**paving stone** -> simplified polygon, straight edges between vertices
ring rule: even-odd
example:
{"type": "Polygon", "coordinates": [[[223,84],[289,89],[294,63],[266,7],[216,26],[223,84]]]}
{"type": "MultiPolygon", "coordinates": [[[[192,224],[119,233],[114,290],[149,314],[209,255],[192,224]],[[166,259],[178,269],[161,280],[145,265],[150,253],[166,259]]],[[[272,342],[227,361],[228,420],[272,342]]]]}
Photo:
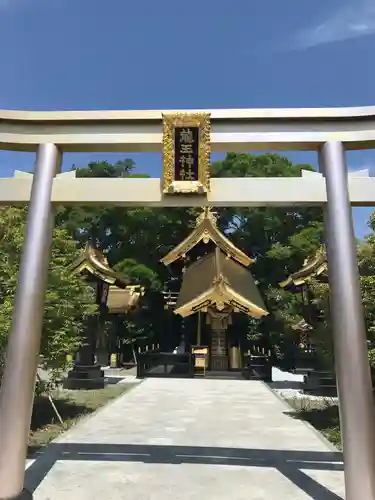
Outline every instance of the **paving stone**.
{"type": "Polygon", "coordinates": [[[343,498],[344,488],[341,455],[330,448],[317,432],[301,421],[291,417],[285,404],[262,382],[240,380],[148,379],[93,416],[85,419],[50,445],[45,454],[29,465],[27,472],[27,484],[32,488],[36,487],[34,500],[192,500],[246,500],[304,500],[308,499],[331,500],[343,498]]]}

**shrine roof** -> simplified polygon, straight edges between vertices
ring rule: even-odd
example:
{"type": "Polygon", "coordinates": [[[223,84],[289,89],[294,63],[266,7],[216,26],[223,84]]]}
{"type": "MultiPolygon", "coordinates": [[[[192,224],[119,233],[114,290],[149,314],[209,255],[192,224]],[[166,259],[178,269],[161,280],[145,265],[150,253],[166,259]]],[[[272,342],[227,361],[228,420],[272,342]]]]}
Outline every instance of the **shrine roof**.
{"type": "Polygon", "coordinates": [[[245,266],[248,266],[254,261],[234,245],[217,227],[217,219],[208,206],[198,217],[196,222],[196,226],[192,232],[178,245],[160,260],[163,264],[168,265],[182,257],[183,257],[195,246],[202,241],[204,243],[211,241],[225,253],[245,266]]]}
{"type": "Polygon", "coordinates": [[[326,272],[328,267],[327,263],[327,259],[325,247],[322,246],[311,259],[306,259],[302,268],[289,276],[286,280],[278,284],[280,287],[285,288],[291,285],[298,286],[302,285],[326,272]]]}
{"type": "Polygon", "coordinates": [[[123,289],[117,287],[113,285],[109,287],[107,303],[108,311],[111,314],[117,314],[126,313],[133,309],[135,309],[139,303],[140,298],[144,295],[145,291],[144,287],[137,285],[130,285],[123,289]]]}
{"type": "Polygon", "coordinates": [[[111,268],[105,255],[99,250],[87,243],[80,256],[71,264],[70,269],[73,274],[81,274],[85,272],[90,274],[94,277],[111,285],[115,285],[121,288],[125,288],[129,284],[129,280],[124,276],[111,268]]]}
{"type": "Polygon", "coordinates": [[[250,271],[226,255],[217,247],[215,251],[197,260],[186,270],[174,312],[182,316],[188,316],[199,311],[206,311],[208,307],[215,306],[219,311],[228,306],[232,307],[235,312],[243,312],[251,316],[260,317],[268,314],[265,305],[250,271]]]}
{"type": "Polygon", "coordinates": [[[296,331],[305,332],[309,331],[313,329],[313,327],[303,319],[302,319],[296,323],[293,326],[292,324],[292,329],[296,331]]]}

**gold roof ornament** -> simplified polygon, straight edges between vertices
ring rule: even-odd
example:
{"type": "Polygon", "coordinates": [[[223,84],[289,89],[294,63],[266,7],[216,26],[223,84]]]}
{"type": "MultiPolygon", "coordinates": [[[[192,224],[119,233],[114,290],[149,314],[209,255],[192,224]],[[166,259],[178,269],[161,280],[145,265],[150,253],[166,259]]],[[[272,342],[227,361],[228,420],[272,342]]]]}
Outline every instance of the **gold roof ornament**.
{"type": "Polygon", "coordinates": [[[325,247],[321,246],[317,251],[313,257],[305,259],[304,263],[302,268],[289,276],[285,281],[279,283],[280,288],[285,288],[291,285],[298,286],[304,285],[313,279],[321,275],[327,271],[328,267],[327,257],[325,247]]]}
{"type": "Polygon", "coordinates": [[[301,320],[293,325],[292,325],[291,329],[295,331],[306,332],[313,330],[313,327],[303,319],[301,319],[301,320]]]}
{"type": "Polygon", "coordinates": [[[119,288],[116,286],[111,286],[109,287],[107,303],[108,312],[111,314],[124,314],[130,311],[135,309],[139,304],[139,299],[143,296],[145,292],[145,288],[139,285],[130,285],[123,289],[119,288]]]}
{"type": "Polygon", "coordinates": [[[185,317],[200,311],[206,312],[214,306],[219,312],[229,307],[235,312],[242,312],[254,317],[261,317],[268,314],[262,298],[250,272],[244,267],[225,255],[217,246],[215,251],[198,260],[188,267],[184,275],[181,289],[174,313],[185,317]]]}
{"type": "Polygon", "coordinates": [[[117,287],[124,288],[128,285],[128,279],[124,276],[111,268],[105,255],[99,250],[95,248],[89,243],[87,243],[80,256],[70,265],[70,269],[73,274],[80,274],[87,272],[98,279],[101,280],[110,285],[116,285],[117,287]]]}
{"type": "Polygon", "coordinates": [[[217,227],[217,217],[212,211],[212,207],[205,207],[202,212],[196,219],[196,227],[187,238],[186,238],[165,256],[160,260],[163,264],[168,265],[177,260],[183,257],[194,247],[201,242],[207,244],[210,240],[228,256],[236,260],[244,266],[248,266],[254,261],[234,245],[217,227]]]}

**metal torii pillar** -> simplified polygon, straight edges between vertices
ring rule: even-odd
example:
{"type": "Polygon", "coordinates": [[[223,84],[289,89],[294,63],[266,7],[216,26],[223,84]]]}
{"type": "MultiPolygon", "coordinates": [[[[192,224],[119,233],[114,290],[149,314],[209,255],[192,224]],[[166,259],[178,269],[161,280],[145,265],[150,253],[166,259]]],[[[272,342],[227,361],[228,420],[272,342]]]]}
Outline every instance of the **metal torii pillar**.
{"type": "Polygon", "coordinates": [[[325,217],[330,295],[330,303],[333,333],[337,385],[339,401],[340,423],[344,457],[346,500],[375,500],[375,416],[371,377],[367,352],[366,331],[361,296],[356,247],[348,188],[348,175],[344,147],[342,142],[331,141],[324,144],[320,152],[321,167],[326,178],[327,202],[325,217]]]}
{"type": "Polygon", "coordinates": [[[28,440],[33,404],[35,383],[43,322],[45,294],[46,290],[53,230],[53,217],[51,203],[51,196],[53,180],[60,166],[61,157],[56,146],[50,143],[40,145],[37,152],[37,160],[29,207],[25,240],[22,254],[10,333],[0,394],[0,499],[17,500],[32,499],[32,494],[24,490],[25,460],[27,452],[28,440]]]}

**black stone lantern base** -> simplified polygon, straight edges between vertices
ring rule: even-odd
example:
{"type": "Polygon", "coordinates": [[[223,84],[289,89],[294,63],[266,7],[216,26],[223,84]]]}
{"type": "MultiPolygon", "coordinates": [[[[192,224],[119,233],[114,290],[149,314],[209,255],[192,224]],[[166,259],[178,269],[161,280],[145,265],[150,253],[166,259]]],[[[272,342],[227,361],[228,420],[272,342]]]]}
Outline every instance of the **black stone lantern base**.
{"type": "Polygon", "coordinates": [[[72,370],[68,374],[67,378],[63,381],[63,385],[64,389],[99,389],[104,388],[105,384],[104,376],[104,372],[99,364],[90,365],[76,364],[72,370]]]}

